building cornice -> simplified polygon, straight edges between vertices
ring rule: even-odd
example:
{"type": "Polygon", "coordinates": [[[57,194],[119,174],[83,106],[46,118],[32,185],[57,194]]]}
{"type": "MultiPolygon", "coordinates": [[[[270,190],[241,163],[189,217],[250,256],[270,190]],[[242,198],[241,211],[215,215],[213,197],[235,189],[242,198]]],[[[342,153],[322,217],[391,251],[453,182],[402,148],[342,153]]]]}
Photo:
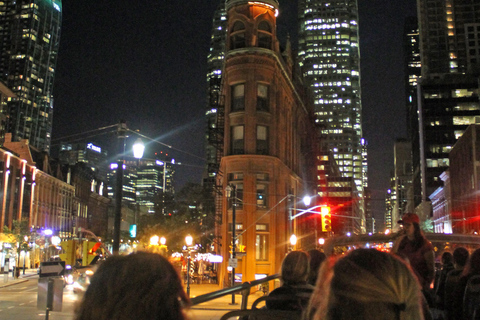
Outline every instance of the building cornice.
{"type": "Polygon", "coordinates": [[[226,9],[229,10],[233,7],[246,4],[252,4],[252,5],[256,4],[268,6],[275,10],[279,10],[279,4],[277,0],[258,0],[254,1],[244,0],[227,0],[226,5],[226,9]]]}

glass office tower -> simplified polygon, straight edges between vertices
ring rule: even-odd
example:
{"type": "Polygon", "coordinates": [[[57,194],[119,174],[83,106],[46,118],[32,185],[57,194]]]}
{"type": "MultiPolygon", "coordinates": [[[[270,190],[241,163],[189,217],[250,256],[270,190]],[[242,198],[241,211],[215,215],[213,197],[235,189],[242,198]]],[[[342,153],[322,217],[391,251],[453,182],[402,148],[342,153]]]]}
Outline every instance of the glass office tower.
{"type": "Polygon", "coordinates": [[[52,92],[59,44],[62,12],[62,0],[6,0],[0,2],[0,79],[18,96],[7,104],[7,132],[11,132],[13,140],[29,139],[30,144],[41,150],[49,152],[51,139],[53,107],[53,99],[52,92]]]}
{"type": "Polygon", "coordinates": [[[204,177],[204,183],[209,190],[215,187],[221,156],[223,152],[223,134],[224,112],[223,99],[221,95],[221,89],[223,73],[223,67],[225,55],[225,45],[227,25],[227,15],[225,7],[225,1],[221,0],[214,15],[209,54],[207,58],[207,66],[208,70],[207,75],[207,99],[206,118],[207,122],[206,141],[206,171],[204,177]]]}
{"type": "Polygon", "coordinates": [[[299,0],[299,48],[298,57],[302,72],[312,90],[314,100],[316,121],[320,125],[322,132],[322,145],[323,149],[332,151],[343,177],[353,177],[357,188],[359,199],[363,197],[362,193],[366,183],[364,179],[366,162],[362,153],[362,149],[366,157],[365,148],[362,144],[362,111],[360,91],[360,59],[358,29],[358,13],[356,0],[299,0]]]}

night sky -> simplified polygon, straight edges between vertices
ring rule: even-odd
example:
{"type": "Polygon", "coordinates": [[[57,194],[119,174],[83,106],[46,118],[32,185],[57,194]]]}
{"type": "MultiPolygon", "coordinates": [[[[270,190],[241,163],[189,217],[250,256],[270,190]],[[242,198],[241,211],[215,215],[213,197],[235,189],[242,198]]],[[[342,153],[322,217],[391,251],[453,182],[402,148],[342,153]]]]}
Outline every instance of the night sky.
{"type": "MultiPolygon", "coordinates": [[[[63,6],[63,21],[54,92],[53,140],[76,133],[80,133],[115,124],[123,118],[131,130],[139,129],[144,134],[173,146],[175,151],[156,144],[146,146],[152,151],[165,151],[183,164],[177,167],[177,189],[187,181],[200,182],[203,168],[206,96],[206,59],[209,47],[213,15],[219,0],[193,0],[187,1],[159,0],[123,1],[103,0],[99,1],[64,1],[63,6]]],[[[415,0],[392,1],[382,0],[359,0],[359,11],[363,120],[363,131],[369,145],[369,185],[373,191],[374,213],[380,219],[384,212],[384,195],[388,187],[389,174],[393,166],[393,142],[397,138],[406,136],[402,37],[404,18],[416,14],[415,0]]],[[[296,42],[297,30],[297,0],[280,0],[280,14],[277,21],[278,35],[283,45],[288,34],[296,42]]],[[[112,134],[109,139],[113,142],[115,138],[112,134]]]]}

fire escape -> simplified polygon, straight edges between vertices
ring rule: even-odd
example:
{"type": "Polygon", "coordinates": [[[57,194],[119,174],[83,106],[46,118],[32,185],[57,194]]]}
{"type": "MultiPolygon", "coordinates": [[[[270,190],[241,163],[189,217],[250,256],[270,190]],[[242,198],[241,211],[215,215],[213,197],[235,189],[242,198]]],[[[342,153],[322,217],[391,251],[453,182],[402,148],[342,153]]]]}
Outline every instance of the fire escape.
{"type": "Polygon", "coordinates": [[[223,175],[220,171],[220,165],[224,150],[224,133],[225,111],[223,88],[223,77],[210,79],[209,88],[210,89],[209,100],[210,110],[216,110],[215,117],[212,117],[208,124],[208,139],[207,143],[215,149],[215,157],[213,161],[209,161],[207,165],[208,177],[204,180],[205,186],[212,190],[215,201],[215,233],[216,237],[215,242],[217,247],[220,246],[219,235],[220,237],[220,226],[222,222],[222,206],[223,192],[219,177],[223,175]]]}

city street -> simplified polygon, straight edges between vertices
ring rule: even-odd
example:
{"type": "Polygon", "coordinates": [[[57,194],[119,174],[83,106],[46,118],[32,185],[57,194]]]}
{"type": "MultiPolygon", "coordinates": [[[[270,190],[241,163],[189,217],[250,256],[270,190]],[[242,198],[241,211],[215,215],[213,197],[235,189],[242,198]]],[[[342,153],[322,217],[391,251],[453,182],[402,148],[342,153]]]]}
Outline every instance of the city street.
{"type": "MultiPolygon", "coordinates": [[[[4,282],[4,275],[0,275],[0,319],[5,320],[44,320],[46,315],[45,310],[41,310],[37,309],[38,277],[35,270],[28,270],[25,276],[21,275],[19,279],[13,280],[10,273],[8,282],[4,282]]],[[[220,319],[221,316],[231,310],[240,309],[241,295],[236,295],[236,306],[230,305],[231,299],[231,295],[217,299],[214,301],[204,303],[193,307],[188,313],[189,319],[194,320],[209,320],[220,319]]],[[[73,318],[75,305],[79,302],[80,298],[79,294],[74,294],[71,287],[67,286],[64,290],[63,297],[62,311],[52,312],[49,313],[49,320],[72,320],[73,318]]],[[[219,290],[219,286],[212,284],[191,284],[191,291],[192,297],[214,291],[219,290]]],[[[258,292],[249,296],[249,305],[262,294],[258,292]]]]}

